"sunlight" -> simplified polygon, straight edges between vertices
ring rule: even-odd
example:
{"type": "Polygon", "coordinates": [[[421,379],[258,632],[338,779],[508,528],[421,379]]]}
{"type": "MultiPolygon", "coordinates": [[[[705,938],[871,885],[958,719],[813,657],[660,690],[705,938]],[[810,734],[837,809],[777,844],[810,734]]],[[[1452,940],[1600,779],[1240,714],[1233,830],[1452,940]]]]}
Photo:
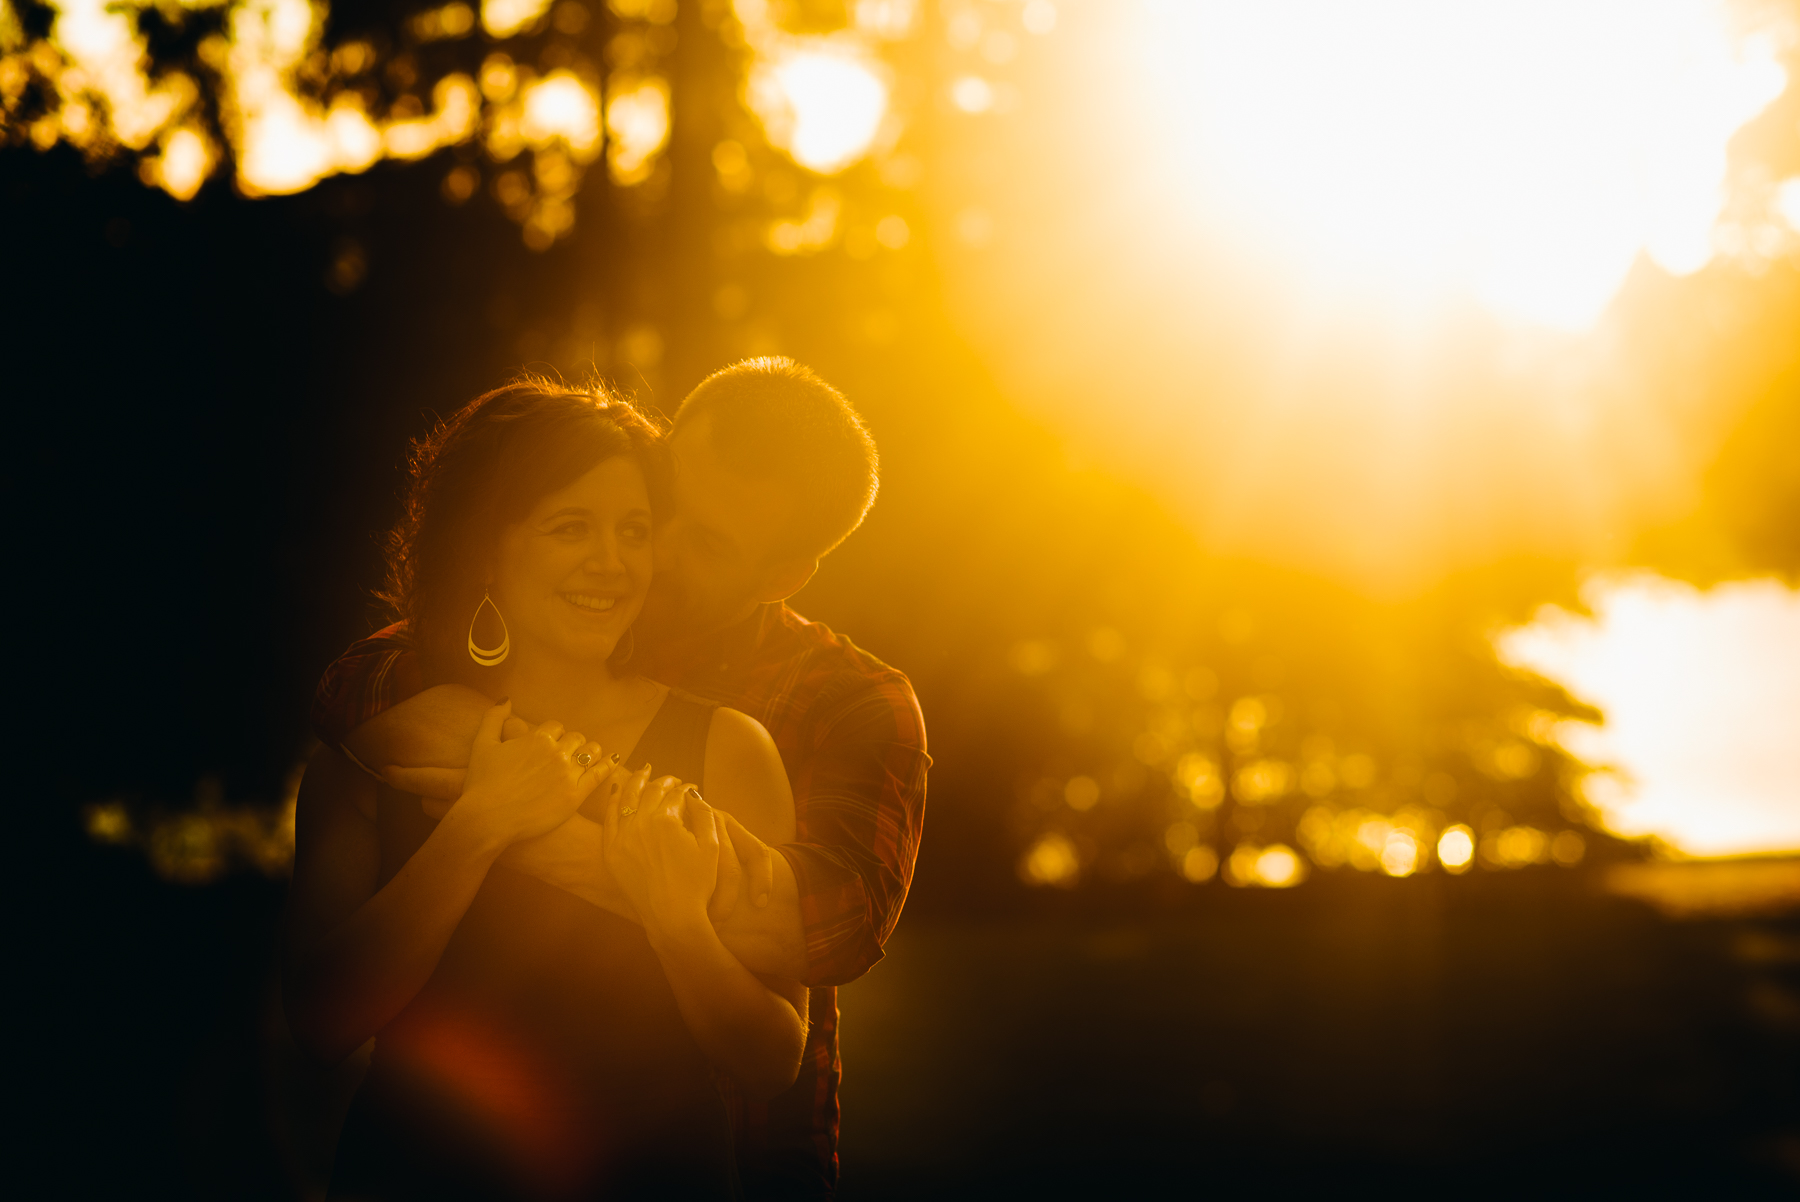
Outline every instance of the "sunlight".
{"type": "Polygon", "coordinates": [[[1408,308],[1467,293],[1501,316],[1569,330],[1587,328],[1608,304],[1641,250],[1672,275],[1693,273],[1712,258],[1712,228],[1722,208],[1727,141],[1782,92],[1787,82],[1770,37],[1737,38],[1721,0],[1615,0],[1578,4],[1541,0],[1446,4],[1420,0],[1148,3],[1137,38],[1162,120],[1139,132],[1166,147],[1182,184],[1331,294],[1379,294],[1408,308]]]}
{"type": "Polygon", "coordinates": [[[609,136],[608,169],[614,181],[627,186],[648,177],[657,156],[668,143],[670,98],[667,81],[655,76],[628,80],[615,76],[611,83],[605,109],[606,132],[609,136]]]}
{"type": "Polygon", "coordinates": [[[746,87],[746,103],[761,121],[772,145],[784,151],[803,167],[820,174],[836,174],[867,154],[876,139],[888,108],[888,88],[876,66],[854,39],[808,38],[775,48],[752,69],[746,87]]]}
{"type": "MultiPolygon", "coordinates": [[[[1585,618],[1547,607],[1530,625],[1507,632],[1496,642],[1504,660],[1546,675],[1604,712],[1604,726],[1568,723],[1558,733],[1566,747],[1592,764],[1618,769],[1588,780],[1587,794],[1618,834],[1659,836],[1683,853],[1715,855],[1800,849],[1800,626],[1800,593],[1771,580],[1722,584],[1704,592],[1685,584],[1646,575],[1592,581],[1582,596],[1594,615],[1585,618]]],[[[1543,849],[1508,830],[1492,848],[1502,863],[1537,857],[1543,849]]],[[[1561,856],[1579,859],[1581,851],[1570,846],[1561,856]]]]}

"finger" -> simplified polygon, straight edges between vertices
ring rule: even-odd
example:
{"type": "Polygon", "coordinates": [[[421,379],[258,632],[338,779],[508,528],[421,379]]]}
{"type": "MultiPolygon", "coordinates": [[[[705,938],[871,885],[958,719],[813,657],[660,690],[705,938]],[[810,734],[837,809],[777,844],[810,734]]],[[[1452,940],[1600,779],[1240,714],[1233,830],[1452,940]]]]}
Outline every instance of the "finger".
{"type": "Polygon", "coordinates": [[[703,827],[710,827],[714,825],[713,812],[702,797],[698,787],[691,784],[684,784],[675,803],[679,807],[684,823],[688,829],[698,835],[703,827]]]}
{"type": "Polygon", "coordinates": [[[629,818],[638,810],[643,799],[644,787],[652,770],[650,764],[646,764],[626,778],[622,783],[616,801],[618,813],[621,818],[629,818]]]}
{"type": "Polygon", "coordinates": [[[594,783],[598,785],[616,774],[622,758],[617,752],[602,756],[600,745],[596,743],[590,743],[583,751],[592,753],[593,758],[585,771],[594,778],[594,783]]]}
{"type": "Polygon", "coordinates": [[[564,724],[554,719],[550,719],[540,724],[536,729],[537,733],[546,737],[550,742],[554,743],[561,738],[565,730],[564,724]]]}
{"type": "Polygon", "coordinates": [[[646,791],[648,798],[646,808],[653,807],[660,814],[674,818],[678,822],[682,820],[685,796],[682,789],[683,783],[678,777],[666,775],[654,781],[646,791]]]}
{"type": "Polygon", "coordinates": [[[420,800],[422,810],[427,816],[435,820],[440,820],[447,815],[453,804],[453,801],[427,796],[421,796],[420,800]]]}
{"type": "Polygon", "coordinates": [[[476,743],[498,744],[502,726],[510,715],[510,697],[501,699],[484,714],[476,735],[476,743]]]}
{"type": "Polygon", "coordinates": [[[708,916],[715,925],[726,922],[736,909],[743,878],[743,871],[732,840],[726,815],[714,810],[713,816],[719,832],[720,846],[715,887],[708,904],[708,916]]]}
{"type": "Polygon", "coordinates": [[[388,766],[383,772],[383,782],[402,792],[417,794],[423,797],[453,801],[462,795],[466,774],[466,769],[457,768],[388,766]]]}
{"type": "Polygon", "coordinates": [[[596,763],[601,762],[601,746],[596,741],[584,740],[568,752],[570,759],[580,773],[586,775],[596,763]]]}
{"type": "Polygon", "coordinates": [[[578,732],[571,731],[560,736],[557,741],[557,747],[563,754],[573,757],[588,741],[585,735],[578,732]]]}
{"type": "Polygon", "coordinates": [[[720,848],[719,825],[715,817],[715,813],[702,797],[697,787],[687,784],[680,794],[679,802],[684,808],[688,826],[700,847],[710,851],[717,857],[720,848]]]}
{"type": "Polygon", "coordinates": [[[501,729],[501,737],[503,741],[509,741],[531,733],[532,729],[531,725],[515,715],[507,717],[501,729]]]}
{"type": "Polygon", "coordinates": [[[768,906],[772,894],[775,851],[751,833],[732,815],[721,811],[732,834],[734,844],[748,879],[747,892],[758,909],[768,906]]]}
{"type": "Polygon", "coordinates": [[[577,787],[581,788],[585,799],[580,812],[591,820],[603,823],[606,812],[613,808],[612,801],[617,781],[613,781],[622,757],[616,752],[608,756],[595,759],[577,783],[577,787]]]}
{"type": "Polygon", "coordinates": [[[602,805],[600,819],[602,830],[602,857],[610,863],[617,845],[620,817],[620,792],[615,783],[614,787],[610,787],[602,805]]]}

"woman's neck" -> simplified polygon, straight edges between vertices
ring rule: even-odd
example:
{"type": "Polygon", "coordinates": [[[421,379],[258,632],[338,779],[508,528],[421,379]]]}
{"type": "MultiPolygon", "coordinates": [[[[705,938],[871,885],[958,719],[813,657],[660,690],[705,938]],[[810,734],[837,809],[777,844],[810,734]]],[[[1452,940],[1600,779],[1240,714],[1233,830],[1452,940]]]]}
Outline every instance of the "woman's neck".
{"type": "Polygon", "coordinates": [[[617,719],[642,701],[643,689],[641,679],[631,675],[615,676],[604,663],[573,661],[517,647],[502,690],[511,698],[513,712],[527,721],[540,722],[554,718],[572,729],[591,729],[617,719]]]}

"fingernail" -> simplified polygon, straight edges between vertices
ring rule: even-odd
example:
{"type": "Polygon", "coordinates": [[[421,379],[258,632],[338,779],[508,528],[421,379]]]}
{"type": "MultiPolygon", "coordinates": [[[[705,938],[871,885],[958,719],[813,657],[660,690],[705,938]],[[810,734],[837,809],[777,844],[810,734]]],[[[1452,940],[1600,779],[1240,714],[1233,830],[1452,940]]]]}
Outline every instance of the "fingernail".
{"type": "Polygon", "coordinates": [[[769,901],[769,895],[766,893],[758,894],[755,900],[755,905],[759,908],[766,907],[769,901]]]}
{"type": "Polygon", "coordinates": [[[623,756],[619,753],[613,753],[608,757],[609,763],[610,763],[616,766],[621,762],[623,756]]]}
{"type": "Polygon", "coordinates": [[[688,785],[684,791],[687,794],[691,795],[695,800],[704,801],[704,800],[698,788],[692,785],[688,785]]]}

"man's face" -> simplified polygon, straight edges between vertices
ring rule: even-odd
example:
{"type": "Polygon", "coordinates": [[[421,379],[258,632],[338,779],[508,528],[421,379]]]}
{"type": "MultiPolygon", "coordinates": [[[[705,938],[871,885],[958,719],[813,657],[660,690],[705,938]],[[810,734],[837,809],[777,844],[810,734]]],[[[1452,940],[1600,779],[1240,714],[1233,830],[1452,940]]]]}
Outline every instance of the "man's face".
{"type": "Polygon", "coordinates": [[[794,519],[797,501],[792,491],[778,480],[743,475],[726,467],[712,450],[709,420],[702,418],[683,426],[670,438],[674,469],[674,514],[655,531],[655,575],[640,626],[651,639],[703,633],[745,618],[766,595],[771,577],[780,573],[775,554],[779,535],[794,519]]]}

